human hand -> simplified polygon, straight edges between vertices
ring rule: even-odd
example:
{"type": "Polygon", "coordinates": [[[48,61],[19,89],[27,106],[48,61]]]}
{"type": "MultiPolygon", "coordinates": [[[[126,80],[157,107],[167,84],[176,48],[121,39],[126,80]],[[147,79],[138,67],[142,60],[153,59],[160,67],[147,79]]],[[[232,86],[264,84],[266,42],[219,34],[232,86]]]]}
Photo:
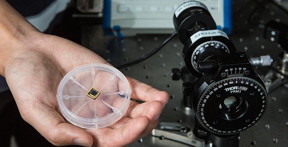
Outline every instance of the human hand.
{"type": "Polygon", "coordinates": [[[10,60],[5,67],[5,77],[14,97],[22,117],[46,138],[50,142],[58,146],[76,144],[78,145],[89,146],[93,145],[98,146],[123,146],[132,142],[141,136],[147,134],[156,126],[158,118],[167,101],[168,93],[157,90],[132,78],[128,78],[132,91],[131,97],[145,102],[141,104],[131,101],[130,105],[126,114],[123,118],[113,125],[107,128],[86,130],[75,126],[65,121],[59,112],[56,97],[57,88],[60,81],[66,73],[79,66],[84,64],[99,63],[109,64],[92,52],[80,46],[65,39],[58,37],[39,33],[37,37],[29,43],[18,45],[19,51],[17,54],[13,54],[13,59],[10,60]]]}

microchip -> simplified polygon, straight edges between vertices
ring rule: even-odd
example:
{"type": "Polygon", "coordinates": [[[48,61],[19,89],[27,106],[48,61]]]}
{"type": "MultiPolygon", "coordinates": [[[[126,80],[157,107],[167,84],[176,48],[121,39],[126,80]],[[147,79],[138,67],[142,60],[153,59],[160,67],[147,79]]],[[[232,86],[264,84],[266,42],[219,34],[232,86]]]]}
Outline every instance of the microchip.
{"type": "Polygon", "coordinates": [[[97,90],[93,88],[92,88],[88,91],[87,96],[94,100],[100,95],[100,91],[97,90]]]}

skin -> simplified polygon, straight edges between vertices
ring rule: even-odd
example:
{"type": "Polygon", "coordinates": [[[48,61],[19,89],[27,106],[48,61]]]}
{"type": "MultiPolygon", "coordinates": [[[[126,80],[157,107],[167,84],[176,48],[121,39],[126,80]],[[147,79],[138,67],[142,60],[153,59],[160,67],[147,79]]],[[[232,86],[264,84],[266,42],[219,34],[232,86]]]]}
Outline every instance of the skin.
{"type": "Polygon", "coordinates": [[[16,102],[18,108],[23,119],[33,126],[39,132],[50,142],[57,146],[69,145],[96,146],[124,146],[134,141],[140,137],[150,132],[157,124],[159,116],[168,100],[168,95],[166,92],[157,90],[150,86],[128,77],[132,91],[132,98],[144,101],[146,102],[140,104],[131,101],[128,111],[122,119],[113,125],[107,128],[86,130],[75,126],[67,122],[62,116],[59,111],[56,98],[56,91],[60,81],[66,73],[83,64],[100,63],[109,64],[99,56],[87,49],[66,39],[51,35],[43,34],[37,30],[30,24],[4,0],[0,0],[0,46],[0,75],[5,77],[16,102]]]}

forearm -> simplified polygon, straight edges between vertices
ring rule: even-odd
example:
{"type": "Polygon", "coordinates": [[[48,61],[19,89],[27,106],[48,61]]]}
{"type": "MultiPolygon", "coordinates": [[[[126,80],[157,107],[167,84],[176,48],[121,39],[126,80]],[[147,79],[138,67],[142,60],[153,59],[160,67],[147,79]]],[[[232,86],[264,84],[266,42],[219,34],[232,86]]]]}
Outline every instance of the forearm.
{"type": "Polygon", "coordinates": [[[29,41],[38,38],[36,37],[39,32],[29,23],[14,9],[4,0],[0,0],[0,37],[0,75],[4,76],[5,68],[6,65],[10,63],[17,54],[21,53],[21,50],[26,48],[24,46],[28,45],[32,42],[29,41]]]}

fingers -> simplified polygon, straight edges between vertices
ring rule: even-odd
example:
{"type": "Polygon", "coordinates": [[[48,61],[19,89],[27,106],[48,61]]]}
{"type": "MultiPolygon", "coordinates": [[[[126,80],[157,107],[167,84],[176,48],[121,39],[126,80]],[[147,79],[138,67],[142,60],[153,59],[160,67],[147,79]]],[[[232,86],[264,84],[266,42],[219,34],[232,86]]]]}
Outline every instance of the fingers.
{"type": "Polygon", "coordinates": [[[87,130],[89,131],[96,136],[102,136],[95,140],[94,144],[98,146],[104,145],[107,147],[124,146],[134,141],[140,137],[142,137],[141,136],[145,130],[149,122],[149,120],[147,117],[143,116],[139,116],[133,119],[129,119],[129,121],[120,127],[119,128],[115,128],[110,131],[104,131],[108,133],[106,134],[101,134],[102,132],[98,130],[99,131],[91,130],[87,130]]]}
{"type": "Polygon", "coordinates": [[[159,117],[161,113],[163,110],[164,106],[165,105],[158,101],[154,101],[150,102],[146,102],[141,104],[136,104],[136,105],[133,110],[130,111],[130,117],[133,118],[140,116],[144,116],[148,118],[149,118],[149,123],[146,127],[142,134],[142,136],[144,136],[151,132],[153,128],[154,129],[157,126],[159,117]]]}
{"type": "Polygon", "coordinates": [[[145,116],[151,120],[158,120],[159,116],[160,115],[162,111],[164,106],[161,102],[157,101],[153,101],[151,102],[147,102],[140,104],[135,103],[137,102],[131,102],[131,108],[130,106],[127,112],[127,115],[129,115],[129,117],[134,118],[138,116],[145,116]]]}
{"type": "Polygon", "coordinates": [[[132,78],[127,78],[129,82],[132,89],[132,92],[131,97],[137,99],[137,100],[148,101],[159,101],[165,104],[168,102],[168,93],[163,91],[160,91],[148,85],[138,81],[132,78]]]}
{"type": "MultiPolygon", "coordinates": [[[[54,130],[47,133],[49,135],[45,135],[43,136],[47,136],[47,140],[51,142],[53,144],[58,146],[69,145],[74,144],[72,145],[90,146],[92,145],[93,141],[93,140],[90,134],[89,134],[83,130],[72,125],[64,122],[56,125],[53,129],[54,130]]],[[[39,132],[41,132],[40,130],[39,132]]]]}
{"type": "Polygon", "coordinates": [[[142,135],[145,135],[152,131],[156,126],[158,122],[159,117],[162,111],[163,111],[164,105],[162,102],[157,101],[153,101],[151,102],[147,102],[140,104],[139,104],[135,102],[131,102],[130,105],[130,106],[127,112],[127,115],[133,119],[134,118],[140,116],[144,116],[148,118],[149,119],[149,123],[146,127],[145,130],[142,135]]]}
{"type": "Polygon", "coordinates": [[[146,128],[149,122],[149,119],[146,117],[145,117],[141,116],[143,117],[138,117],[134,119],[133,119],[127,123],[127,125],[117,130],[119,132],[114,132],[114,135],[111,137],[117,137],[121,139],[121,140],[125,140],[121,146],[125,145],[134,141],[140,137],[143,133],[143,132],[146,128]],[[121,134],[120,136],[118,135],[121,134]]]}
{"type": "Polygon", "coordinates": [[[31,105],[30,108],[23,106],[20,107],[20,113],[22,109],[23,108],[27,109],[21,113],[22,117],[29,123],[50,142],[56,146],[71,145],[91,146],[93,142],[93,138],[92,137],[89,133],[84,130],[65,122],[64,120],[55,109],[51,108],[48,106],[44,104],[38,104],[34,105],[31,105]]]}
{"type": "Polygon", "coordinates": [[[147,101],[141,104],[137,104],[136,102],[131,102],[127,114],[129,117],[134,118],[140,116],[144,116],[148,118],[149,118],[149,123],[146,127],[142,134],[143,135],[148,134],[152,129],[156,127],[160,115],[163,110],[165,105],[168,101],[168,93],[164,92],[165,91],[160,91],[150,86],[131,78],[128,78],[130,85],[132,89],[132,93],[131,97],[136,99],[138,100],[147,101]]]}

